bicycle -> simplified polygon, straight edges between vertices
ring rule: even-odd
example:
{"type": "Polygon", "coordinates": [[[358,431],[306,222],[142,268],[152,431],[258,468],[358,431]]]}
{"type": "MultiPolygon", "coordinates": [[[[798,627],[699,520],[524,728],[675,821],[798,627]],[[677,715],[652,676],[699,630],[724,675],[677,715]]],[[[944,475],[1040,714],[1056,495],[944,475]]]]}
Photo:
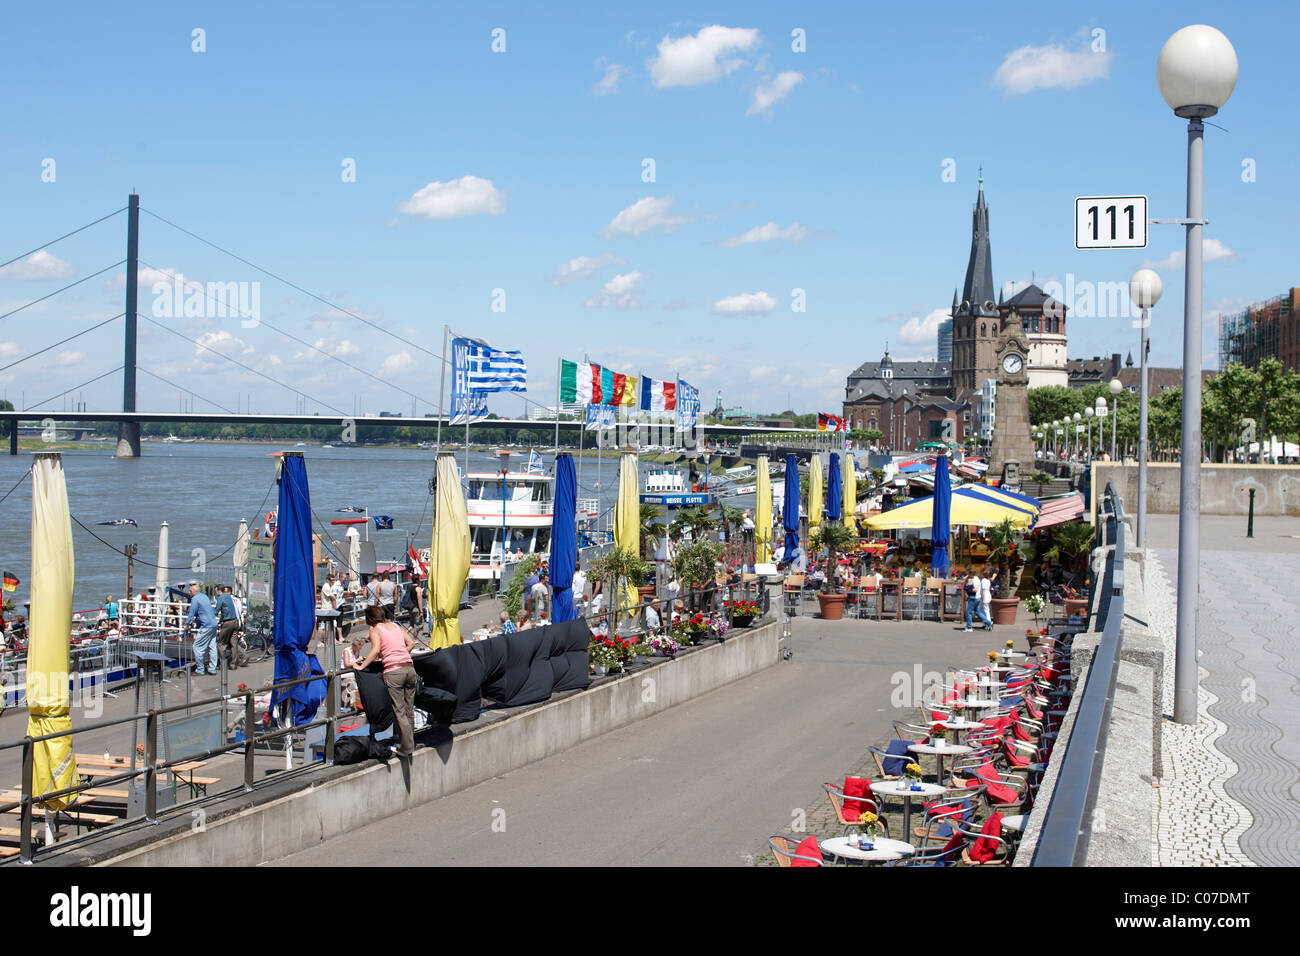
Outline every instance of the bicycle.
{"type": "Polygon", "coordinates": [[[237,642],[242,660],[247,664],[262,662],[274,653],[273,637],[270,632],[271,626],[269,615],[255,615],[251,614],[247,616],[244,628],[240,633],[237,642]]]}

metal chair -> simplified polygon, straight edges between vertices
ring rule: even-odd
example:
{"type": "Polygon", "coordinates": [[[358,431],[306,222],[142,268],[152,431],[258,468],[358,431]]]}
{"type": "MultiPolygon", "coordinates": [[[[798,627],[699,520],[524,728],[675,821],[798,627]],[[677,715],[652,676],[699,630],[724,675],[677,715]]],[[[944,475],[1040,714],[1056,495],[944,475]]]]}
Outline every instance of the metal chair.
{"type": "Polygon", "coordinates": [[[796,852],[798,846],[801,841],[782,835],[773,835],[768,838],[768,845],[773,852],[779,866],[784,867],[791,867],[796,860],[810,866],[820,867],[825,865],[825,861],[818,849],[818,857],[803,855],[796,852]]]}

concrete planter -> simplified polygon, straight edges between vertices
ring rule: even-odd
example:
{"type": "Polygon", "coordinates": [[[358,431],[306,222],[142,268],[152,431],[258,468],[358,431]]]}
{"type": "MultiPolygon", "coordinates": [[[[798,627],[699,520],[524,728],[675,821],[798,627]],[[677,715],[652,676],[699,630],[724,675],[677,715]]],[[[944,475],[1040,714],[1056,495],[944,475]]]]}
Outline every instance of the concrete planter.
{"type": "Polygon", "coordinates": [[[990,602],[990,615],[994,625],[1013,625],[1016,620],[1017,609],[1019,602],[1019,598],[992,598],[990,602]]]}
{"type": "Polygon", "coordinates": [[[827,594],[819,592],[817,596],[820,606],[821,618],[827,620],[842,620],[846,594],[827,594]]]}

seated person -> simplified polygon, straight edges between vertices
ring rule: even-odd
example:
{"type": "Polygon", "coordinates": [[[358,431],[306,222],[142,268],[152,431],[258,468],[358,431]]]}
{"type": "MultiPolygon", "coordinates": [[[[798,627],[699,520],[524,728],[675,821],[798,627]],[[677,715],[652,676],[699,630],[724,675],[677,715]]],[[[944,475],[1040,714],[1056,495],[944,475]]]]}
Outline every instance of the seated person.
{"type": "Polygon", "coordinates": [[[527,609],[522,609],[516,619],[516,630],[519,631],[527,630],[533,626],[527,609]]]}
{"type": "Polygon", "coordinates": [[[660,630],[661,625],[661,621],[659,613],[654,605],[646,605],[645,612],[646,630],[651,632],[660,630]]]}

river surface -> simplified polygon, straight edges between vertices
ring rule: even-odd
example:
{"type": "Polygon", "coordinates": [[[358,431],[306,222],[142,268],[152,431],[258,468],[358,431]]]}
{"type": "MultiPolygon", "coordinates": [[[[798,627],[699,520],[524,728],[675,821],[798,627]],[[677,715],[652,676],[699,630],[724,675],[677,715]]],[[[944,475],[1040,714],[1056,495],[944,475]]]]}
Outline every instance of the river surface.
{"type": "MultiPolygon", "coordinates": [[[[277,502],[274,452],[290,450],[304,453],[316,532],[341,542],[347,526],[330,526],[329,521],[358,516],[337,512],[352,505],[393,517],[393,530],[368,530],[379,560],[404,557],[409,533],[414,533],[417,548],[430,546],[432,505],[428,485],[436,466],[433,450],[390,447],[295,447],[291,444],[145,442],[139,459],[115,459],[112,443],[88,445],[85,451],[63,451],[71,513],[105,542],[72,522],[76,567],[74,609],[81,611],[103,606],[105,595],[124,596],[127,560],[120,552],[130,543],[138,544],[133,583],[136,594],[156,583],[158,562],[166,564],[171,585],[203,577],[192,570],[194,549],[203,549],[212,568],[232,568],[234,546],[240,517],[258,529],[277,502]],[[166,562],[158,560],[159,527],[168,522],[169,551],[166,562]],[[98,522],[134,518],[139,527],[98,526],[98,522]]],[[[10,595],[20,614],[29,594],[31,483],[23,482],[0,506],[0,570],[12,572],[22,580],[18,590],[10,595]]],[[[598,497],[603,511],[613,505],[617,490],[618,455],[609,452],[599,463],[595,457],[574,460],[580,469],[580,497],[598,497]]],[[[0,494],[12,487],[32,464],[30,452],[0,456],[0,494]]],[[[470,451],[469,471],[496,471],[500,466],[494,454],[470,451]]],[[[528,450],[516,450],[510,470],[524,470],[528,450]]],[[[548,474],[554,467],[549,449],[542,454],[548,474]]],[[[456,454],[458,466],[464,470],[465,452],[456,454]]]]}

